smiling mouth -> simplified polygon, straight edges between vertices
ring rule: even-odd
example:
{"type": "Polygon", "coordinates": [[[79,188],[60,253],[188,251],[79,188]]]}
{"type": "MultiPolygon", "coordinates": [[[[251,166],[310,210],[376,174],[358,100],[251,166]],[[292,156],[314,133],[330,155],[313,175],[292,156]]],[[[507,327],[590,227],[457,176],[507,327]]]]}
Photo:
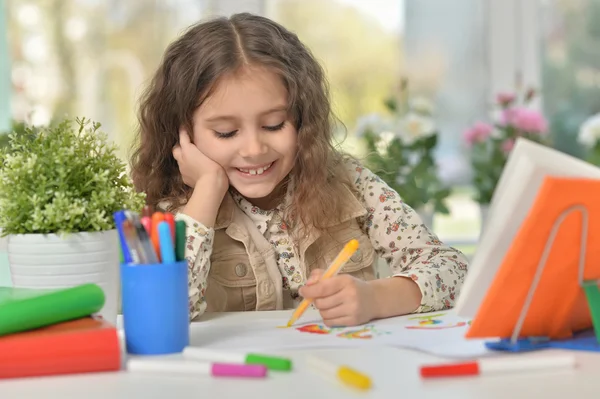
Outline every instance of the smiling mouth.
{"type": "Polygon", "coordinates": [[[251,169],[237,168],[236,169],[240,172],[247,175],[261,175],[265,172],[270,169],[275,162],[272,162],[266,165],[265,165],[258,168],[251,169]]]}

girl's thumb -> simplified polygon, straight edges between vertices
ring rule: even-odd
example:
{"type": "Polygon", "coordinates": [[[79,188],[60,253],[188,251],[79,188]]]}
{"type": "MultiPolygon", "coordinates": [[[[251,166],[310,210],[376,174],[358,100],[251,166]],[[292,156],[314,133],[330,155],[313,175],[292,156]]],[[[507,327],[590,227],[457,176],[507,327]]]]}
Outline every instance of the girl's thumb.
{"type": "Polygon", "coordinates": [[[323,274],[323,270],[319,269],[316,269],[312,271],[306,285],[311,285],[316,283],[319,281],[323,274]]]}

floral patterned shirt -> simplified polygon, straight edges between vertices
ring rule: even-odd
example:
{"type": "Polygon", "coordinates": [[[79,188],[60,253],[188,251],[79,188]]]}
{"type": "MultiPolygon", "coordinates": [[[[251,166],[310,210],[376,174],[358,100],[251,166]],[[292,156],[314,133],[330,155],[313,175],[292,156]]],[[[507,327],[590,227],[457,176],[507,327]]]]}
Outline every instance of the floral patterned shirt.
{"type": "Polygon", "coordinates": [[[276,253],[277,264],[282,275],[282,288],[291,292],[291,298],[297,307],[299,298],[298,289],[304,284],[307,277],[303,275],[294,246],[288,235],[286,225],[283,221],[281,207],[266,211],[259,208],[253,205],[236,191],[232,196],[238,205],[249,217],[273,247],[276,253]]]}
{"type": "MultiPolygon", "coordinates": [[[[425,226],[417,213],[401,200],[400,196],[375,174],[357,162],[352,160],[347,166],[367,213],[358,222],[368,236],[378,255],[388,263],[393,276],[401,276],[410,278],[418,284],[422,293],[421,305],[414,312],[425,312],[453,307],[467,272],[467,260],[461,252],[445,245],[425,226]]],[[[296,300],[298,296],[297,291],[306,281],[307,277],[302,274],[297,255],[286,231],[279,208],[269,211],[265,211],[254,206],[238,194],[233,196],[237,204],[254,222],[276,251],[284,289],[290,289],[292,298],[296,300]]],[[[190,306],[192,318],[204,312],[206,305],[204,298],[214,236],[214,230],[205,226],[186,215],[179,213],[176,218],[187,221],[188,229],[186,256],[190,270],[190,306]]]]}

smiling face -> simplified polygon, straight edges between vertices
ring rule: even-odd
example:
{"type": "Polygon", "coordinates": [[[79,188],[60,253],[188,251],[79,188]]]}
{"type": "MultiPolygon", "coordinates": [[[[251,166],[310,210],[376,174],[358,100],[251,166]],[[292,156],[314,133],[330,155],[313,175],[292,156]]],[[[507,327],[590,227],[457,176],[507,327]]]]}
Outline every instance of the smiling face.
{"type": "Polygon", "coordinates": [[[287,91],[278,75],[268,69],[255,67],[246,67],[234,74],[227,75],[221,79],[205,102],[193,114],[194,134],[194,142],[201,152],[222,166],[228,175],[230,183],[239,193],[261,208],[271,207],[269,198],[293,168],[297,150],[297,132],[290,119],[287,110],[287,91]]]}

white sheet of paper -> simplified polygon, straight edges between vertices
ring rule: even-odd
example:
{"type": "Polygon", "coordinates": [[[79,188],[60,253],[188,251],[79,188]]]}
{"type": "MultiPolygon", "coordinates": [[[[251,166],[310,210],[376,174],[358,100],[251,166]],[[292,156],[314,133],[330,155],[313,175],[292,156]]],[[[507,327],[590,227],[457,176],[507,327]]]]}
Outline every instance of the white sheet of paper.
{"type": "Polygon", "coordinates": [[[483,340],[467,340],[464,336],[468,327],[468,321],[449,312],[441,312],[404,316],[376,321],[355,327],[329,328],[323,325],[321,319],[308,317],[290,328],[279,328],[286,325],[288,319],[260,319],[245,323],[216,319],[199,322],[192,331],[191,345],[214,349],[246,352],[250,351],[289,350],[319,348],[327,348],[385,346],[412,349],[443,357],[462,358],[471,358],[483,356],[492,353],[485,348],[483,340]]]}

